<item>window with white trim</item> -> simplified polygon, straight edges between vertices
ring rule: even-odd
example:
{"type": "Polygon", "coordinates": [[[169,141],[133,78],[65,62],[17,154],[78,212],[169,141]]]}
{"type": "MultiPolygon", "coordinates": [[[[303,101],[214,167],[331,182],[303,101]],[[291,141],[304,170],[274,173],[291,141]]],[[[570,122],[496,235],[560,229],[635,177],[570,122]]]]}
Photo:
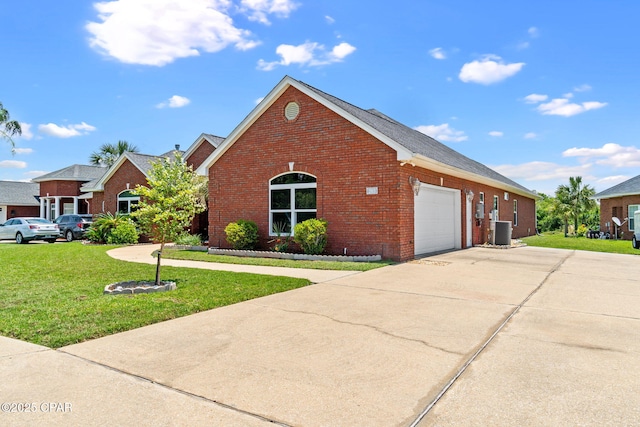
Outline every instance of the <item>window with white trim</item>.
{"type": "Polygon", "coordinates": [[[269,204],[270,208],[269,217],[270,236],[286,234],[293,235],[293,229],[296,224],[311,218],[316,218],[316,196],[317,182],[314,176],[308,174],[295,172],[281,175],[271,179],[269,187],[269,204]]]}
{"type": "Polygon", "coordinates": [[[484,204],[485,202],[485,196],[484,192],[480,192],[479,195],[479,203],[484,204]]]}
{"type": "Polygon", "coordinates": [[[514,205],[513,222],[513,226],[517,226],[518,224],[518,201],[516,200],[514,200],[514,205]]]}
{"type": "Polygon", "coordinates": [[[499,220],[499,197],[496,195],[494,195],[493,198],[493,211],[495,211],[495,220],[499,220]]]}
{"type": "Polygon", "coordinates": [[[634,213],[638,210],[640,209],[640,205],[628,205],[628,221],[629,231],[634,231],[635,222],[634,219],[634,213]]]}
{"type": "Polygon", "coordinates": [[[118,212],[125,214],[130,214],[136,207],[140,200],[139,196],[132,194],[130,190],[126,190],[118,194],[118,212]]]}

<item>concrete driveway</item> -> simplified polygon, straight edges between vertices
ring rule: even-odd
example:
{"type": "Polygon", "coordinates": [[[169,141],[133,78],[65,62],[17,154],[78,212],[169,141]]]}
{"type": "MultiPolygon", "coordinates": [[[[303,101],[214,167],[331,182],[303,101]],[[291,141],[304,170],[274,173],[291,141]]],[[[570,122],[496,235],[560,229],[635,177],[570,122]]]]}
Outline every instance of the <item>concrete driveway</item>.
{"type": "Polygon", "coordinates": [[[353,275],[55,350],[0,337],[0,402],[34,402],[36,413],[0,412],[0,425],[144,425],[301,426],[594,425],[640,425],[640,257],[526,247],[506,250],[474,248],[353,275]],[[73,405],[71,411],[43,411],[41,405],[47,402],[73,405]]]}

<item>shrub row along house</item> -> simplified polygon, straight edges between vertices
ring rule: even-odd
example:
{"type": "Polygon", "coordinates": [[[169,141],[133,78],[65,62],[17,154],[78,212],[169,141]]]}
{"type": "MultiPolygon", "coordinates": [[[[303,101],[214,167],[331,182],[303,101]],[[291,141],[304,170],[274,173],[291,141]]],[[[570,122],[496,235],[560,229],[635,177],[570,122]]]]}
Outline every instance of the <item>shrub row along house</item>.
{"type": "MultiPolygon", "coordinates": [[[[389,260],[404,261],[425,253],[464,248],[490,241],[492,236],[491,218],[511,222],[513,238],[535,234],[535,193],[484,165],[468,158],[426,135],[408,127],[376,110],[364,110],[286,75],[226,139],[203,133],[183,154],[186,161],[209,179],[209,208],[202,221],[195,221],[193,233],[207,230],[209,246],[227,248],[224,229],[230,223],[241,219],[254,221],[259,227],[259,249],[266,249],[278,233],[288,234],[296,224],[310,218],[324,218],[328,223],[328,254],[379,255],[389,260]]],[[[138,199],[129,191],[139,184],[144,184],[150,162],[160,157],[126,153],[110,168],[77,165],[34,179],[40,184],[39,211],[41,216],[53,218],[62,213],[128,212],[138,199]]]]}

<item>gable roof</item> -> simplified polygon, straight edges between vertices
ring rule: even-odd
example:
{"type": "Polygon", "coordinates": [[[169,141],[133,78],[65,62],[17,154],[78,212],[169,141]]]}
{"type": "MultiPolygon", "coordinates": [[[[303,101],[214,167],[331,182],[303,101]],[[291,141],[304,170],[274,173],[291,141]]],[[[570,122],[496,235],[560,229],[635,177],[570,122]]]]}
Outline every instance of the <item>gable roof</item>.
{"type": "Polygon", "coordinates": [[[0,205],[31,206],[39,206],[40,204],[38,200],[40,185],[37,183],[13,181],[0,181],[0,205]]]}
{"type": "Polygon", "coordinates": [[[164,158],[169,158],[173,160],[175,157],[176,153],[183,153],[175,150],[159,156],[149,155],[130,152],[126,152],[119,156],[115,163],[110,167],[109,167],[107,172],[102,175],[99,179],[89,182],[81,187],[81,191],[85,192],[104,191],[104,185],[115,173],[126,160],[128,160],[147,177],[153,163],[164,158]]]}
{"type": "Polygon", "coordinates": [[[186,151],[183,156],[186,161],[205,141],[210,143],[215,149],[226,139],[223,137],[216,136],[212,134],[202,133],[186,151]]]}
{"type": "Polygon", "coordinates": [[[360,108],[286,75],[280,82],[242,122],[236,127],[222,144],[209,157],[198,170],[198,173],[205,174],[207,169],[236,141],[253,122],[290,87],[294,87],[378,139],[396,151],[398,161],[426,168],[435,171],[501,188],[529,197],[538,198],[536,194],[519,184],[484,165],[461,154],[434,139],[387,116],[374,109],[366,110],[360,108]]]}
{"type": "Polygon", "coordinates": [[[640,175],[635,177],[614,186],[599,193],[596,194],[591,198],[596,199],[607,199],[612,198],[632,195],[636,195],[640,194],[640,175]]]}
{"type": "Polygon", "coordinates": [[[31,181],[38,183],[48,181],[83,181],[87,182],[101,177],[107,170],[105,167],[92,165],[85,165],[75,164],[64,168],[35,178],[31,181]]]}

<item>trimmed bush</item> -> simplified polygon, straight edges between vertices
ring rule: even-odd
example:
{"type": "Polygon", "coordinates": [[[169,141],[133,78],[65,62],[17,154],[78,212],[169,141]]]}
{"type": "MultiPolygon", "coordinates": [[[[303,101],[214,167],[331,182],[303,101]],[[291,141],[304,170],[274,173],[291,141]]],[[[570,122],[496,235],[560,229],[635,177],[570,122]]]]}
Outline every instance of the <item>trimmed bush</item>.
{"type": "Polygon", "coordinates": [[[139,238],[139,234],[136,228],[135,224],[132,220],[127,218],[125,221],[121,221],[116,227],[112,229],[110,234],[107,237],[107,244],[133,244],[137,243],[139,238]]]}
{"type": "Polygon", "coordinates": [[[327,243],[327,221],[323,219],[310,219],[294,225],[294,241],[301,246],[305,254],[317,255],[323,252],[327,243]]]}
{"type": "Polygon", "coordinates": [[[117,212],[115,215],[110,213],[103,214],[99,214],[92,224],[86,234],[86,238],[90,241],[96,243],[122,244],[133,243],[137,243],[139,237],[135,225],[128,215],[117,212]],[[112,233],[122,224],[122,228],[116,233],[116,236],[111,237],[112,233]],[[131,232],[135,232],[135,235],[131,232]]]}
{"type": "Polygon", "coordinates": [[[255,248],[258,241],[258,228],[255,222],[241,219],[237,221],[230,223],[225,227],[226,239],[229,244],[235,249],[240,250],[252,250],[255,248]]]}

